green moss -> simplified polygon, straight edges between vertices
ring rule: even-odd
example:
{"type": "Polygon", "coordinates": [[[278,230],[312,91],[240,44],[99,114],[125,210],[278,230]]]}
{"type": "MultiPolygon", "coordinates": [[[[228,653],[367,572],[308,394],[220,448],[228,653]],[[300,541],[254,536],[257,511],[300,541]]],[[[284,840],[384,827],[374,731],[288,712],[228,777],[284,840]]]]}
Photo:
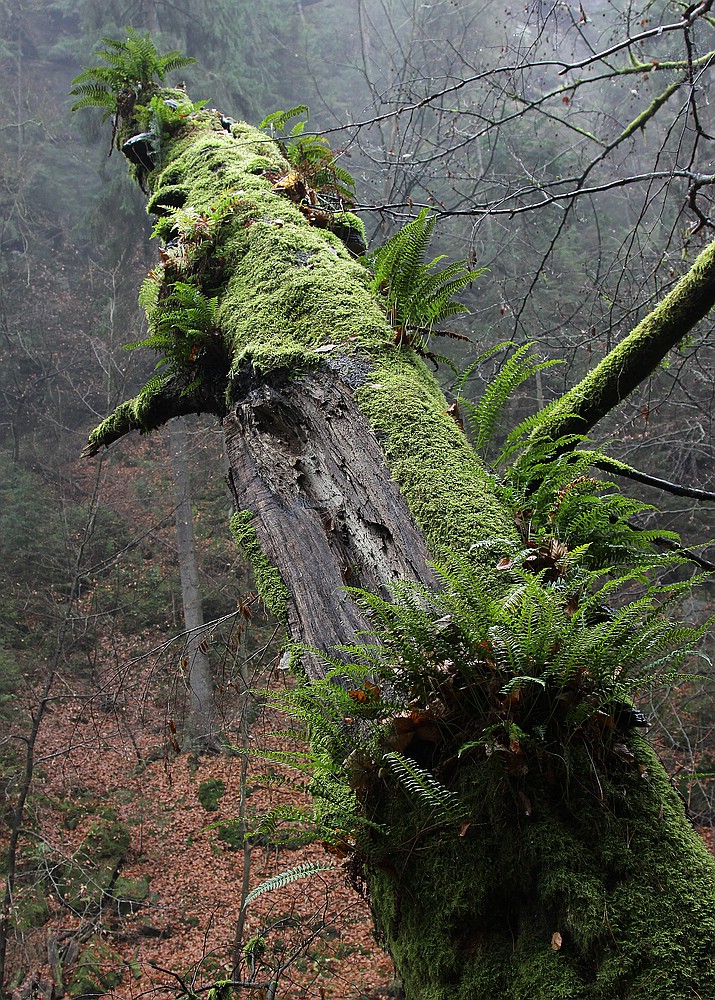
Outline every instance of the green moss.
{"type": "Polygon", "coordinates": [[[490,538],[516,540],[516,533],[511,514],[495,496],[492,481],[461,431],[447,413],[444,397],[423,362],[412,351],[390,348],[377,355],[373,374],[357,394],[359,404],[383,439],[383,447],[389,467],[434,555],[439,558],[449,551],[467,555],[474,543],[490,538]]]}
{"type": "Polygon", "coordinates": [[[365,243],[367,240],[365,226],[362,220],[354,212],[345,212],[335,216],[335,221],[349,229],[355,231],[365,243]]]}
{"type": "MultiPolygon", "coordinates": [[[[324,358],[315,350],[330,344],[363,357],[374,369],[374,375],[357,394],[358,403],[383,437],[388,463],[434,553],[440,556],[447,546],[467,554],[472,543],[487,537],[515,538],[514,526],[494,498],[491,482],[462,434],[446,412],[446,405],[433,377],[413,352],[393,346],[394,335],[369,287],[370,275],[331,232],[312,228],[294,204],[273,192],[269,181],[257,174],[269,165],[283,170],[288,166],[275,145],[262,133],[243,124],[232,127],[232,135],[199,130],[199,114],[185,137],[174,144],[164,169],[151,181],[153,203],[179,186],[195,209],[208,210],[226,191],[235,194],[235,204],[221,235],[220,250],[227,281],[216,315],[231,359],[227,403],[230,407],[232,378],[249,367],[263,375],[278,370],[299,373],[324,358]]],[[[275,578],[270,576],[262,585],[271,602],[275,578]]],[[[362,231],[360,220],[348,213],[345,219],[362,231]]],[[[262,574],[268,567],[256,565],[262,574]]]]}
{"type": "Polygon", "coordinates": [[[377,819],[386,821],[392,831],[381,847],[381,862],[371,877],[372,907],[410,996],[435,1000],[497,996],[506,1000],[676,1000],[715,995],[715,863],[685,818],[682,806],[648,743],[635,736],[629,742],[636,762],[597,778],[586,747],[571,747],[573,773],[583,776],[566,790],[532,767],[527,778],[517,779],[495,771],[490,761],[472,761],[457,778],[460,794],[469,807],[469,830],[435,829],[429,817],[406,798],[382,796],[377,819]],[[556,931],[561,937],[560,948],[551,947],[556,931]]]}
{"type": "Polygon", "coordinates": [[[14,927],[23,931],[43,926],[50,917],[50,912],[47,898],[41,886],[33,886],[15,893],[15,900],[16,908],[12,922],[14,927]]]}
{"type": "Polygon", "coordinates": [[[246,253],[230,281],[219,312],[221,326],[230,331],[234,372],[249,363],[262,372],[285,366],[287,358],[294,369],[319,360],[320,356],[312,353],[316,347],[332,344],[365,350],[386,344],[391,337],[380,310],[367,288],[368,274],[360,264],[352,260],[338,239],[328,233],[310,228],[301,217],[292,221],[281,217],[281,221],[260,221],[251,226],[246,253]]]}
{"type": "Polygon", "coordinates": [[[230,520],[230,529],[236,542],[253,568],[257,589],[266,606],[278,621],[283,623],[287,622],[290,593],[285,585],[277,568],[271,565],[261,548],[255,530],[252,525],[253,513],[245,510],[235,513],[230,520]]]}
{"type": "MultiPolygon", "coordinates": [[[[299,373],[325,359],[318,349],[330,345],[360,356],[375,367],[374,375],[358,394],[358,402],[380,434],[385,436],[387,461],[434,553],[440,555],[447,544],[466,553],[472,543],[485,537],[514,537],[514,529],[493,498],[490,481],[460,432],[445,412],[445,403],[432,376],[412,352],[394,347],[394,334],[369,287],[370,274],[330,231],[312,228],[296,206],[272,190],[271,181],[261,175],[267,168],[285,170],[289,168],[277,145],[262,132],[239,122],[227,134],[215,113],[203,111],[193,114],[163,152],[163,165],[149,176],[149,209],[163,213],[162,232],[169,235],[175,210],[171,206],[176,200],[207,213],[229,195],[233,201],[212,256],[212,282],[220,286],[217,319],[230,367],[225,390],[227,407],[232,406],[231,389],[242,371],[299,373]]],[[[93,450],[133,428],[146,432],[169,418],[171,407],[162,404],[160,387],[124,404],[89,437],[93,450]]],[[[243,521],[236,521],[237,529],[254,565],[263,597],[283,621],[287,597],[243,521]]],[[[342,219],[363,234],[364,230],[358,217],[346,212],[342,219]]]]}
{"type": "Polygon", "coordinates": [[[199,801],[203,808],[208,811],[217,811],[219,803],[225,792],[225,782],[221,779],[212,777],[200,783],[197,795],[199,801]]]}
{"type": "Polygon", "coordinates": [[[112,895],[115,907],[120,915],[126,915],[134,912],[144,903],[148,900],[150,891],[149,880],[146,876],[136,878],[117,877],[112,888],[112,895]]]}
{"type": "Polygon", "coordinates": [[[88,447],[93,448],[97,447],[108,441],[114,440],[131,430],[136,429],[144,431],[143,427],[138,415],[141,404],[139,397],[126,401],[118,406],[111,415],[88,435],[88,447]]]}
{"type": "Polygon", "coordinates": [[[102,996],[113,991],[121,983],[122,977],[123,959],[109,944],[98,935],[94,935],[86,944],[72,973],[67,992],[70,997],[89,997],[102,996]]]}
{"type": "Polygon", "coordinates": [[[129,851],[130,833],[125,824],[110,816],[93,824],[83,842],[60,874],[64,901],[72,908],[80,912],[93,911],[100,907],[105,896],[110,894],[117,872],[129,851]]]}

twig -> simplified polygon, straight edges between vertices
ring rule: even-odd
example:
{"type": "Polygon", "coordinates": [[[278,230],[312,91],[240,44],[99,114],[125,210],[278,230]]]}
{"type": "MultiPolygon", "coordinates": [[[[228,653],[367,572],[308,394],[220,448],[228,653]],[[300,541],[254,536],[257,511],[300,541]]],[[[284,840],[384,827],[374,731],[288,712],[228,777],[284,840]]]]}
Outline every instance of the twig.
{"type": "Polygon", "coordinates": [[[616,461],[603,460],[594,462],[595,466],[603,471],[659,489],[677,496],[687,497],[704,501],[715,501],[715,492],[671,482],[639,471],[627,465],[623,465],[616,461]]]}

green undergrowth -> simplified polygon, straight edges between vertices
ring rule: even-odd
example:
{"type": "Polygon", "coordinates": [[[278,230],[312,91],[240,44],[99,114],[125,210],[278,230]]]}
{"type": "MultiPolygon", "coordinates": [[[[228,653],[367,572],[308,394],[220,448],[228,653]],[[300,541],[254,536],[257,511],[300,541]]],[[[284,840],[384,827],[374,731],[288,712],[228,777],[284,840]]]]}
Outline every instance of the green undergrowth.
{"type": "Polygon", "coordinates": [[[207,811],[217,811],[219,807],[219,803],[225,792],[226,787],[224,781],[220,778],[210,778],[200,783],[197,794],[198,799],[203,808],[207,811]]]}

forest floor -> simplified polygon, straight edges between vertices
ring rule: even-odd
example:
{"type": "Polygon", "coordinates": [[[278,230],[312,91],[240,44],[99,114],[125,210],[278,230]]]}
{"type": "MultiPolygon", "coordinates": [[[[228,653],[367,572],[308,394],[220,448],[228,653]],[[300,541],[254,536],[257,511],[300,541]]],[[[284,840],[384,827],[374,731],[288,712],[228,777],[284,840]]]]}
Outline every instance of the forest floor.
{"type": "MultiPolygon", "coordinates": [[[[32,824],[43,844],[41,865],[36,850],[24,856],[24,890],[40,883],[48,902],[47,919],[18,933],[8,955],[16,983],[13,998],[21,998],[86,994],[87,976],[76,977],[85,944],[100,939],[105,946],[89,976],[108,975],[106,993],[124,999],[202,991],[217,981],[231,978],[233,948],[241,897],[244,851],[231,836],[240,807],[242,758],[238,755],[177,752],[172,720],[159,710],[136,709],[152,668],[145,662],[122,680],[106,677],[102,688],[120,693],[117,697],[66,699],[47,717],[37,750],[37,779],[32,806],[32,824]],[[82,864],[81,848],[86,836],[103,825],[130,832],[129,848],[120,857],[119,878],[149,889],[145,900],[121,903],[121,892],[110,887],[97,907],[92,885],[99,880],[92,859],[80,877],[86,879],[86,909],[69,899],[66,865],[82,864]],[[199,798],[201,788],[219,790],[205,808],[199,798]],[[65,969],[51,967],[52,954],[63,957],[65,969]]],[[[253,942],[253,955],[244,962],[242,974],[257,986],[279,973],[278,997],[346,998],[390,996],[393,966],[372,937],[368,905],[347,883],[341,860],[319,843],[277,847],[259,836],[250,856],[250,888],[308,861],[327,868],[259,896],[248,908],[242,943],[253,942]]],[[[278,805],[300,806],[304,796],[293,782],[284,790],[254,777],[268,768],[257,761],[248,776],[248,816],[255,823],[278,805]]],[[[278,725],[280,720],[262,718],[257,729],[278,725]]]]}
{"type": "MultiPolygon", "coordinates": [[[[41,881],[50,907],[41,925],[18,933],[9,951],[16,978],[13,999],[87,995],[81,948],[90,940],[95,950],[90,977],[108,977],[100,992],[125,1000],[151,996],[203,995],[215,982],[231,978],[235,931],[240,907],[244,852],[226,840],[240,808],[242,759],[240,755],[178,752],[171,719],[157,706],[149,711],[140,696],[150,683],[154,667],[146,659],[121,678],[105,677],[103,687],[119,693],[111,697],[67,699],[47,719],[38,749],[38,784],[32,809],[33,827],[42,835],[43,864],[25,862],[25,875],[34,870],[35,882],[41,881]],[[59,873],[67,863],[78,859],[83,840],[99,823],[116,821],[129,831],[131,840],[121,859],[120,878],[148,884],[146,900],[121,906],[111,888],[97,908],[92,897],[93,867],[86,869],[88,907],[68,909],[66,884],[59,873]],[[53,954],[64,957],[64,973],[51,963],[53,954]],[[200,788],[220,789],[209,802],[200,788]],[[106,947],[97,958],[96,940],[106,947]]],[[[368,905],[347,882],[340,860],[319,843],[277,848],[266,842],[253,847],[250,859],[250,887],[309,861],[329,868],[258,896],[248,909],[242,944],[253,942],[254,955],[244,961],[242,976],[260,985],[279,973],[278,997],[311,999],[387,998],[397,994],[391,962],[373,938],[368,905]]],[[[248,813],[256,821],[280,804],[300,807],[305,801],[296,785],[272,787],[258,775],[267,765],[257,761],[248,780],[248,813]]],[[[253,735],[259,746],[276,746],[269,735],[281,722],[267,713],[257,723],[253,735]]],[[[711,850],[715,848],[712,828],[701,831],[711,850]]],[[[263,991],[250,991],[263,1000],[263,991]]]]}

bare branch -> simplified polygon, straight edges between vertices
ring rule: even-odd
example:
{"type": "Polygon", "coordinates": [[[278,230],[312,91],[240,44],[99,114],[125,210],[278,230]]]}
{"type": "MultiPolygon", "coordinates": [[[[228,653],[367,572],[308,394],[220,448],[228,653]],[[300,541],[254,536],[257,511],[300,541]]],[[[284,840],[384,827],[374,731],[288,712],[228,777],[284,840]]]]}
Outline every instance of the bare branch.
{"type": "Polygon", "coordinates": [[[649,475],[633,468],[615,459],[607,458],[595,462],[594,466],[606,472],[662,490],[676,496],[687,497],[704,501],[715,502],[715,492],[671,482],[661,478],[649,475]]]}

